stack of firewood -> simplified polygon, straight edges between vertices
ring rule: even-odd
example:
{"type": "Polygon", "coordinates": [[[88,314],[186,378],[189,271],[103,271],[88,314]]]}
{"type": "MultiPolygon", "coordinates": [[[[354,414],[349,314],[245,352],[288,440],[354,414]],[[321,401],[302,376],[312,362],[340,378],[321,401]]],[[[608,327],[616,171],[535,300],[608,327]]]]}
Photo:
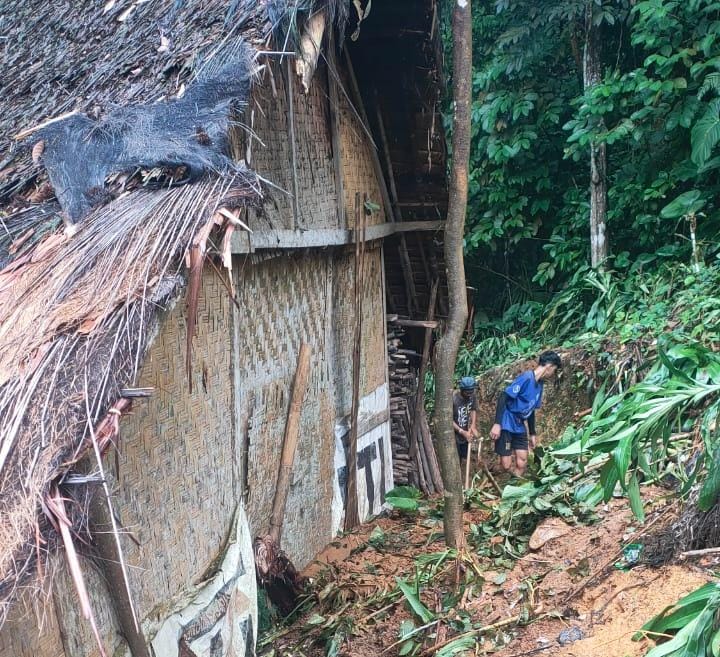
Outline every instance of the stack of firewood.
{"type": "Polygon", "coordinates": [[[388,350],[392,452],[394,485],[410,485],[418,487],[426,494],[431,494],[442,490],[442,481],[423,403],[421,406],[416,428],[414,425],[419,370],[421,355],[414,351],[403,347],[402,338],[404,333],[401,328],[391,326],[388,330],[388,350]]]}
{"type": "Polygon", "coordinates": [[[410,448],[410,438],[412,426],[411,418],[417,384],[417,369],[418,359],[414,353],[409,353],[403,348],[401,338],[403,332],[399,329],[388,333],[388,355],[390,398],[391,432],[394,484],[399,485],[418,485],[417,470],[411,465],[410,448]]]}

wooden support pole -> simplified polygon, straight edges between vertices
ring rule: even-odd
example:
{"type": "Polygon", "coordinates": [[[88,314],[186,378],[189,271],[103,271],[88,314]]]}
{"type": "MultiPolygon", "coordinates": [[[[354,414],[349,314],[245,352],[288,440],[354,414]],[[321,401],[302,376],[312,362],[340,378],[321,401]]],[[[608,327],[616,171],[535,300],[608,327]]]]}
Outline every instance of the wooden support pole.
{"type": "Polygon", "coordinates": [[[337,208],[338,216],[337,220],[338,228],[346,228],[344,188],[342,169],[342,149],[340,133],[339,104],[338,73],[336,59],[334,30],[332,27],[328,32],[327,74],[328,80],[329,111],[331,130],[331,139],[337,200],[337,208]]]}
{"type": "Polygon", "coordinates": [[[311,348],[306,342],[301,345],[293,386],[283,442],[282,454],[271,518],[269,534],[273,541],[279,545],[288,494],[290,485],[292,469],[298,440],[300,419],[303,401],[307,388],[310,365],[311,348]]]}
{"type": "MultiPolygon", "coordinates": [[[[405,235],[400,235],[399,255],[405,284],[409,311],[412,315],[416,307],[417,294],[415,288],[412,270],[412,264],[409,257],[405,235]]],[[[396,215],[394,207],[391,202],[387,183],[382,168],[376,145],[372,144],[370,150],[374,172],[380,186],[381,195],[386,214],[391,221],[397,222],[402,219],[396,215]]],[[[358,112],[366,132],[370,133],[369,122],[347,47],[345,53],[351,88],[358,112]]]]}
{"type": "Polygon", "coordinates": [[[360,521],[359,517],[357,483],[357,456],[358,422],[360,391],[360,382],[364,283],[364,265],[366,214],[360,200],[360,193],[356,193],[355,200],[355,235],[360,237],[355,241],[355,262],[354,291],[355,321],[353,359],[353,381],[350,437],[347,462],[348,472],[348,488],[345,515],[344,530],[348,531],[358,525],[360,521]]]}
{"type": "Polygon", "coordinates": [[[288,135],[291,147],[292,186],[293,190],[292,198],[293,216],[293,230],[297,230],[299,226],[299,210],[298,197],[299,187],[297,177],[297,154],[295,134],[294,109],[294,91],[293,78],[292,61],[289,57],[287,60],[287,87],[288,109],[288,135]]]}

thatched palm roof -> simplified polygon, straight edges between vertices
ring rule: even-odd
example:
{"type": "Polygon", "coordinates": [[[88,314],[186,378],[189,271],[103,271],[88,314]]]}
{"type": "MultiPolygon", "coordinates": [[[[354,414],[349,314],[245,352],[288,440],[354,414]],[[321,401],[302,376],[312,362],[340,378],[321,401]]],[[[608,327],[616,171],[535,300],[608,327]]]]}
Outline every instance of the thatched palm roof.
{"type": "MultiPolygon", "coordinates": [[[[103,6],[95,2],[8,0],[0,16],[3,86],[0,92],[0,487],[0,622],[19,588],[28,585],[56,541],[62,520],[51,495],[85,451],[110,447],[115,417],[134,382],[145,353],[158,328],[159,313],[177,300],[189,279],[189,332],[192,336],[192,304],[206,252],[226,252],[239,209],[260,199],[261,189],[256,175],[229,159],[228,134],[238,126],[233,120],[245,101],[256,60],[254,52],[270,46],[271,34],[279,27],[297,31],[297,2],[288,9],[284,0],[108,0],[103,6]],[[178,177],[190,184],[167,185],[178,177]],[[155,176],[156,188],[142,184],[155,176]],[[60,121],[47,121],[73,111],[60,121]]],[[[330,2],[330,10],[340,15],[344,2],[330,2]]]]}

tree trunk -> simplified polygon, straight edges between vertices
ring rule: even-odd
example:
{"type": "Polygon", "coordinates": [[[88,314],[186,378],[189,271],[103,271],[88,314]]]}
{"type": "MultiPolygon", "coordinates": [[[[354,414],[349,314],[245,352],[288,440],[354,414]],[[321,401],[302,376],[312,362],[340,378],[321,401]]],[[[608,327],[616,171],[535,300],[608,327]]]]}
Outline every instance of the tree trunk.
{"type": "MultiPolygon", "coordinates": [[[[591,176],[590,187],[590,229],[591,263],[593,268],[600,267],[608,254],[608,248],[606,236],[607,202],[607,190],[606,167],[607,160],[605,143],[597,144],[591,144],[590,163],[591,176]]],[[[601,69],[599,27],[593,23],[593,12],[594,0],[588,0],[586,5],[585,18],[585,45],[583,59],[583,75],[584,87],[586,91],[599,83],[601,79],[601,69]]]]}
{"type": "Polygon", "coordinates": [[[454,112],[449,200],[444,242],[444,252],[449,298],[449,314],[444,333],[436,345],[435,415],[434,420],[438,455],[444,486],[444,528],[446,544],[450,547],[461,548],[464,544],[462,475],[454,438],[452,399],[454,371],[458,350],[468,315],[463,253],[463,238],[467,204],[470,139],[470,118],[472,63],[472,28],[470,0],[456,0],[453,13],[453,78],[454,112]]]}

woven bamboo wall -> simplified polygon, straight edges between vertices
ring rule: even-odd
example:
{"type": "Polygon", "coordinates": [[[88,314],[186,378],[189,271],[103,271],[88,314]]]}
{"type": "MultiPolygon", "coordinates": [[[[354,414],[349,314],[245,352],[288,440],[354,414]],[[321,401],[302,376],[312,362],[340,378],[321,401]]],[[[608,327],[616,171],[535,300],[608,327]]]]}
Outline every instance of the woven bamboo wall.
{"type": "MultiPolygon", "coordinates": [[[[262,85],[256,86],[244,120],[258,137],[251,139],[249,165],[263,177],[287,193],[269,186],[266,191],[267,199],[261,212],[250,212],[250,221],[253,229],[293,228],[293,210],[290,195],[293,189],[289,120],[290,114],[287,99],[287,66],[271,58],[263,75],[262,85]]],[[[293,79],[293,110],[296,152],[296,169],[298,185],[298,228],[326,228],[337,227],[336,195],[335,176],[330,133],[328,97],[325,66],[321,61],[308,94],[301,93],[298,78],[293,79]]],[[[242,155],[247,156],[248,150],[244,148],[242,155]]]]}
{"type": "Polygon", "coordinates": [[[239,376],[236,382],[239,390],[237,412],[243,420],[247,454],[247,479],[246,502],[251,531],[256,534],[267,532],[279,465],[291,387],[301,343],[307,341],[312,349],[309,385],[302,408],[300,435],[289,495],[282,540],[283,547],[297,564],[304,565],[330,541],[330,501],[332,494],[333,423],[334,419],[333,382],[328,352],[331,346],[332,299],[331,295],[332,257],[330,253],[315,252],[275,258],[245,269],[236,268],[239,303],[237,328],[238,344],[235,366],[239,376]]]}
{"type": "MultiPolygon", "coordinates": [[[[375,148],[363,127],[355,111],[351,106],[346,96],[341,91],[339,101],[339,120],[340,124],[341,158],[345,210],[350,228],[354,227],[355,215],[355,195],[359,192],[362,198],[366,193],[369,200],[381,208],[368,217],[368,224],[378,224],[390,220],[385,216],[379,182],[374,172],[371,149],[375,148]]],[[[349,95],[349,83],[345,78],[342,83],[349,95]]]]}

